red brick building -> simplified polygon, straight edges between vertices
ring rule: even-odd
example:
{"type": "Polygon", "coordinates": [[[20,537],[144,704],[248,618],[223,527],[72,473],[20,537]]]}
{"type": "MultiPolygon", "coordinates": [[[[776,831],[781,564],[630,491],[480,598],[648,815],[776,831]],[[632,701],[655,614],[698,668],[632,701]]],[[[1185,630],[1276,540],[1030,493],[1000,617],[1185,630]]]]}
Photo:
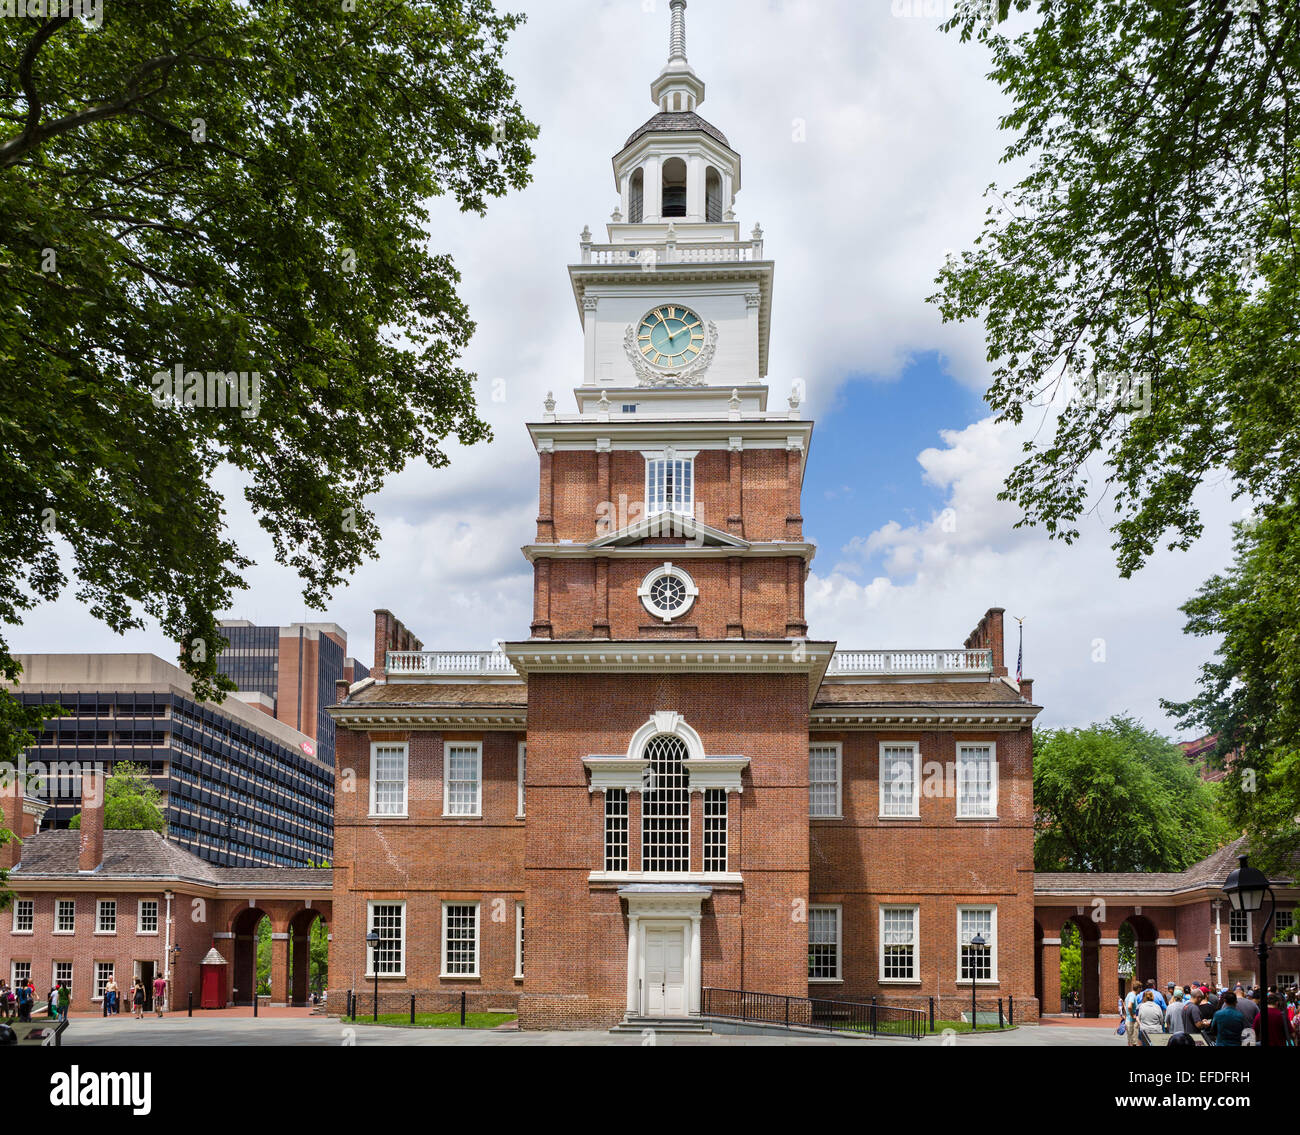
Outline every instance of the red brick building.
{"type": "Polygon", "coordinates": [[[1007,679],[1001,608],[988,611],[963,646],[940,650],[840,650],[835,642],[807,637],[803,587],[815,547],[805,539],[799,498],[813,430],[794,397],[770,410],[767,365],[774,265],[764,257],[761,229],[744,239],[732,210],[742,166],[723,133],[696,113],[705,88],[685,58],[684,2],[673,0],[670,60],[650,90],[658,109],[613,158],[619,205],[602,243],[586,231],[569,277],[585,343],[576,414],[557,414],[553,397],[528,431],[539,461],[537,530],[523,552],[535,570],[534,613],[528,635],[488,654],[425,652],[389,611],[377,611],[374,668],[366,681],[339,688],[332,984],[340,992],[378,977],[391,1006],[448,1004],[467,990],[472,1008],[517,1007],[524,1028],[612,1025],[627,1016],[675,1017],[701,1012],[712,989],[923,1005],[931,997],[968,1004],[972,980],[983,1003],[1014,996],[1019,1018],[1035,1016],[1032,847],[1031,690],[1007,679]]]}

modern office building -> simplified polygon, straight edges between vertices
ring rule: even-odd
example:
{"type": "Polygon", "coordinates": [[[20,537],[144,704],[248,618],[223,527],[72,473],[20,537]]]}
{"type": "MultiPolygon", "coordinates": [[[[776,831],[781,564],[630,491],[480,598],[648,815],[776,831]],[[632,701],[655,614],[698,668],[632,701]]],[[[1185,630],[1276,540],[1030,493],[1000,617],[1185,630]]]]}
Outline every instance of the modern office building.
{"type": "Polygon", "coordinates": [[[195,700],[189,677],[176,666],[150,654],[38,654],[18,656],[24,670],[16,693],[26,703],[60,703],[69,714],[47,720],[44,731],[25,755],[29,765],[44,782],[40,798],[48,805],[42,828],[64,828],[81,807],[81,772],[94,766],[108,773],[119,760],[146,766],[163,797],[168,837],[180,847],[215,865],[236,867],[297,866],[328,861],[332,854],[333,768],[318,756],[313,738],[232,697],[220,705],[195,700]]]}
{"type": "Polygon", "coordinates": [[[364,679],[370,673],[367,667],[347,655],[347,633],[335,623],[296,623],[285,626],[260,626],[246,620],[224,620],[219,626],[227,644],[218,659],[218,671],[234,680],[237,686],[236,698],[306,735],[316,743],[316,755],[332,765],[334,752],[334,723],[325,711],[333,699],[336,683],[342,679],[350,683],[364,679]]]}

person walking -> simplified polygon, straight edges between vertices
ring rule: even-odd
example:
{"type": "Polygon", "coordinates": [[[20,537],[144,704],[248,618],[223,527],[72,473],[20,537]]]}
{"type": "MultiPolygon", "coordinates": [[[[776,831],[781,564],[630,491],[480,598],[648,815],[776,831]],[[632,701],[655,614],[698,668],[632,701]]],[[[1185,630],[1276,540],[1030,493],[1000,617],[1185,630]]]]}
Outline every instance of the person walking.
{"type": "Polygon", "coordinates": [[[163,976],[160,974],[153,980],[153,1000],[154,1008],[158,1017],[161,1018],[164,1013],[164,1002],[167,984],[163,976]]]}
{"type": "Polygon", "coordinates": [[[4,980],[0,978],[0,1020],[7,1024],[13,1024],[16,1012],[16,997],[4,980]]]}
{"type": "Polygon", "coordinates": [[[1142,998],[1137,1011],[1137,1019],[1139,1032],[1148,1036],[1152,1034],[1161,1034],[1164,1030],[1165,1015],[1156,999],[1156,991],[1149,988],[1142,992],[1142,998]]]}
{"type": "Polygon", "coordinates": [[[1221,1006],[1215,1013],[1212,1020],[1216,1036],[1216,1046],[1225,1046],[1240,1047],[1242,1043],[1242,1034],[1246,1027],[1245,1017],[1236,1009],[1237,997],[1233,991],[1227,991],[1222,995],[1221,1006]]]}
{"type": "Polygon", "coordinates": [[[105,990],[108,1007],[107,1011],[109,1016],[113,1016],[117,1015],[119,1010],[118,1003],[118,987],[114,977],[109,980],[105,990]]]}
{"type": "Polygon", "coordinates": [[[1184,1004],[1184,995],[1181,987],[1175,986],[1171,994],[1171,999],[1165,1015],[1165,1031],[1173,1035],[1179,1035],[1185,1031],[1184,1004]]]}
{"type": "Polygon", "coordinates": [[[60,982],[58,985],[58,993],[57,997],[58,1007],[58,1016],[61,1021],[67,1022],[70,1002],[70,990],[67,984],[60,982]]]}
{"type": "Polygon", "coordinates": [[[51,986],[50,990],[47,997],[47,1016],[52,1019],[57,1016],[58,988],[57,984],[51,986]]]}
{"type": "Polygon", "coordinates": [[[20,981],[16,990],[18,1022],[31,1022],[31,1011],[34,998],[34,991],[29,982],[20,981]]]}
{"type": "Polygon", "coordinates": [[[137,1020],[143,1019],[144,1006],[145,1000],[145,991],[142,978],[136,977],[132,996],[134,1011],[134,1015],[137,1020]]]}
{"type": "Polygon", "coordinates": [[[1266,1007],[1261,1013],[1267,1012],[1267,1047],[1285,1046],[1293,1040],[1293,1033],[1285,1011],[1282,1007],[1282,999],[1278,993],[1270,993],[1267,998],[1266,1007]]]}

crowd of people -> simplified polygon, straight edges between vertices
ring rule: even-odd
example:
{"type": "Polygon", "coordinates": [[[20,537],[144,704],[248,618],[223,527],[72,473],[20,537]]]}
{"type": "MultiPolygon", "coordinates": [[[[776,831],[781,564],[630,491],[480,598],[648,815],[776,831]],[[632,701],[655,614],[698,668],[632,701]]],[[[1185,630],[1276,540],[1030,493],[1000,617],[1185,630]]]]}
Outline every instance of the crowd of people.
{"type": "MultiPolygon", "coordinates": [[[[56,982],[49,991],[44,1005],[38,1004],[35,987],[30,978],[25,982],[20,981],[13,987],[0,978],[0,1023],[31,1022],[34,1013],[44,1012],[50,1019],[67,1020],[70,1001],[70,989],[66,982],[56,982]]],[[[101,1011],[104,1016],[116,1016],[121,1014],[124,999],[115,980],[111,979],[105,985],[101,1002],[101,1011]]],[[[138,976],[124,998],[136,1019],[143,1019],[148,998],[143,980],[138,976]]],[[[153,1007],[159,1017],[164,1015],[167,982],[160,976],[153,980],[153,1007]]]]}
{"type": "Polygon", "coordinates": [[[1119,1028],[1130,1045],[1151,1044],[1154,1036],[1168,1037],[1167,1044],[1202,1044],[1229,1047],[1257,1045],[1282,1046],[1300,1043],[1300,988],[1247,989],[1240,981],[1233,989],[1224,987],[1217,989],[1193,982],[1182,986],[1170,981],[1162,993],[1153,979],[1143,983],[1135,979],[1119,1007],[1122,1022],[1119,1028]],[[1261,1028],[1265,1013],[1267,1028],[1261,1028]]]}

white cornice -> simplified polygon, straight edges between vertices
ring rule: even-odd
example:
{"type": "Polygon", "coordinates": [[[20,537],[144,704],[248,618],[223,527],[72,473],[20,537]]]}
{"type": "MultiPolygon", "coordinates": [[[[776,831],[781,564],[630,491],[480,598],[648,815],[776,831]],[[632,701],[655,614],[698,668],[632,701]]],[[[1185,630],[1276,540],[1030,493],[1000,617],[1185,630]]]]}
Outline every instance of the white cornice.
{"type": "Polygon", "coordinates": [[[404,707],[376,703],[368,705],[337,705],[326,710],[338,725],[344,728],[437,731],[459,728],[470,728],[487,731],[522,731],[526,729],[527,717],[526,708],[508,709],[497,707],[479,709],[467,708],[452,710],[445,708],[404,707]]]}
{"type": "Polygon", "coordinates": [[[744,547],[673,545],[640,545],[628,547],[602,547],[585,544],[559,544],[545,543],[526,545],[520,549],[530,563],[540,559],[584,559],[607,558],[653,560],[669,555],[674,559],[767,558],[786,556],[799,557],[809,564],[816,554],[816,545],[804,542],[769,542],[750,544],[744,547]]]}
{"type": "Polygon", "coordinates": [[[941,707],[815,707],[810,710],[809,725],[811,730],[851,731],[855,730],[888,731],[927,729],[1017,730],[1030,725],[1041,708],[1024,705],[1000,707],[996,709],[945,706],[941,707]]]}

